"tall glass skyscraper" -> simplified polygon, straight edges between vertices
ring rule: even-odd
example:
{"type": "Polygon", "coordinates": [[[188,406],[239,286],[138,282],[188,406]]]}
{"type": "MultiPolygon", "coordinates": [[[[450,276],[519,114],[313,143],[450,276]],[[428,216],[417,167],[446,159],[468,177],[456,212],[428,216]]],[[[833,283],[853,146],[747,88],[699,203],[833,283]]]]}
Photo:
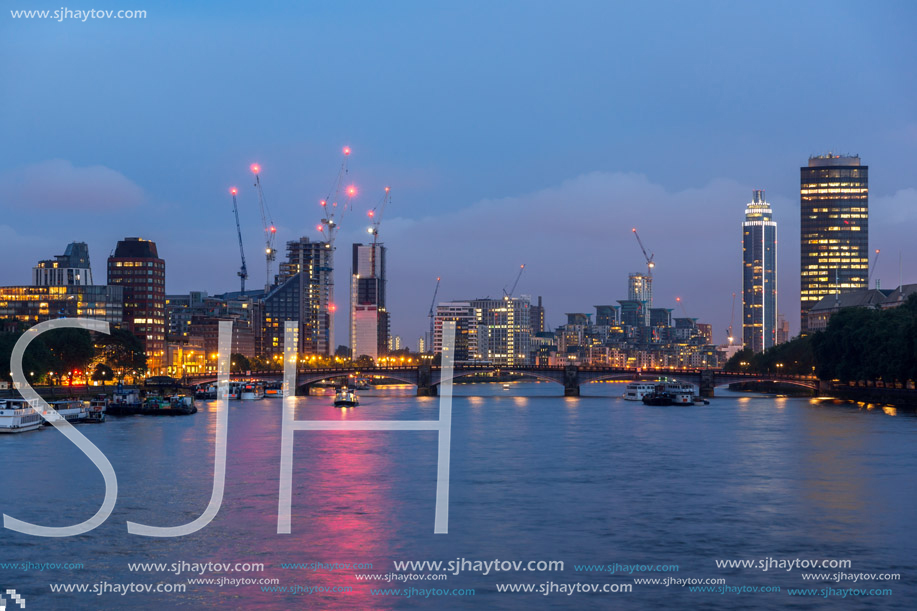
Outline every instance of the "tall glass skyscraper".
{"type": "Polygon", "coordinates": [[[801,332],[808,332],[807,311],[819,300],[826,295],[867,288],[868,276],[868,167],[861,164],[859,156],[841,156],[830,154],[810,157],[807,167],[801,167],[801,332]]]}
{"type": "Polygon", "coordinates": [[[386,309],[386,248],[381,244],[353,244],[353,250],[350,305],[350,344],[354,359],[366,355],[376,359],[386,353],[390,331],[389,315],[386,309]]]}
{"type": "Polygon", "coordinates": [[[760,352],[775,345],[777,324],[776,243],[777,226],[763,190],[753,190],[753,201],[747,204],[743,226],[743,332],[744,348],[760,352]]]}

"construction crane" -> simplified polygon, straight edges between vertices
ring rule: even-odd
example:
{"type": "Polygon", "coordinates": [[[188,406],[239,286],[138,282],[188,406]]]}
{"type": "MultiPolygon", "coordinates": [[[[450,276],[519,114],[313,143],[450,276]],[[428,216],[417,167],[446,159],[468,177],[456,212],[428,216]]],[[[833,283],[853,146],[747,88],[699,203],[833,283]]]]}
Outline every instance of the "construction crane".
{"type": "Polygon", "coordinates": [[[254,185],[258,193],[260,210],[265,236],[266,278],[265,287],[265,294],[269,291],[271,286],[272,268],[272,264],[276,257],[276,251],[274,248],[274,243],[276,235],[276,228],[274,224],[264,198],[260,178],[261,167],[258,163],[253,163],[250,168],[255,177],[255,181],[254,185]]]}
{"type": "Polygon", "coordinates": [[[644,246],[637,232],[636,228],[633,228],[632,231],[636,238],[646,261],[648,272],[648,276],[652,277],[653,270],[655,266],[654,259],[654,253],[647,254],[647,251],[644,246]]]}
{"type": "Polygon", "coordinates": [[[385,187],[383,197],[379,204],[367,213],[371,221],[371,225],[368,231],[373,237],[373,242],[370,255],[371,271],[372,278],[376,276],[376,264],[375,260],[376,254],[376,248],[380,224],[386,207],[390,200],[390,187],[385,187]]]}
{"type": "Polygon", "coordinates": [[[734,340],[733,330],[735,309],[736,294],[734,291],[732,294],[732,305],[731,318],[728,330],[728,334],[727,338],[730,346],[733,344],[734,340]]]}
{"type": "Polygon", "coordinates": [[[685,317],[686,318],[688,318],[688,314],[684,305],[680,297],[676,297],[676,301],[680,306],[685,317]]]}
{"type": "Polygon", "coordinates": [[[343,159],[338,174],[326,198],[319,201],[323,212],[323,217],[317,228],[328,244],[329,255],[327,267],[320,267],[319,271],[327,272],[328,299],[330,312],[329,321],[329,344],[333,346],[335,334],[334,317],[333,313],[336,309],[334,302],[334,276],[333,272],[335,244],[335,240],[343,214],[350,206],[353,198],[357,193],[356,187],[352,184],[344,188],[344,193],[347,198],[338,215],[338,205],[337,201],[348,174],[348,161],[351,151],[349,145],[342,148],[343,159]]]}
{"type": "MultiPolygon", "coordinates": [[[[879,256],[880,250],[876,248],[875,252],[875,256],[871,267],[869,273],[867,281],[867,289],[870,286],[877,263],[879,256]]],[[[877,280],[876,288],[879,289],[879,284],[877,280]]]]}
{"type": "Polygon", "coordinates": [[[429,343],[428,348],[431,353],[433,348],[434,326],[434,318],[435,320],[434,310],[440,284],[441,278],[437,276],[435,288],[428,316],[429,318],[429,343]]]}
{"type": "Polygon", "coordinates": [[[245,259],[243,243],[239,218],[237,203],[237,197],[238,190],[235,186],[230,189],[233,202],[233,208],[239,243],[241,259],[241,267],[237,274],[240,278],[241,284],[241,292],[245,293],[245,282],[248,276],[247,268],[245,259]]]}
{"type": "Polygon", "coordinates": [[[522,264],[517,275],[513,284],[509,292],[507,292],[505,286],[503,290],[504,295],[504,299],[511,299],[514,292],[517,286],[523,272],[525,268],[525,264],[522,264]]]}

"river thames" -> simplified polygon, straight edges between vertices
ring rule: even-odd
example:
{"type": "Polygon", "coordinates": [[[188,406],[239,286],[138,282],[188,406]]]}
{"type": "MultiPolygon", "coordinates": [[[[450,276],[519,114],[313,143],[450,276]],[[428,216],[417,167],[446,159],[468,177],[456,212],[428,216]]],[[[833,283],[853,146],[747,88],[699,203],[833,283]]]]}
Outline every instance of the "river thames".
{"type": "MultiPolygon", "coordinates": [[[[201,412],[184,418],[110,417],[105,424],[78,428],[110,458],[119,479],[118,503],[108,522],[86,535],[53,540],[0,531],[0,586],[23,595],[30,609],[244,608],[249,609],[518,609],[525,608],[632,609],[913,608],[915,561],[914,509],[917,505],[917,417],[888,408],[720,391],[708,406],[652,407],[622,400],[623,384],[584,385],[582,398],[562,398],[559,385],[520,382],[505,390],[498,384],[457,384],[453,410],[449,534],[433,534],[437,459],[436,431],[295,432],[291,535],[276,534],[282,405],[279,399],[230,403],[226,489],[221,511],[205,529],[183,538],[157,539],[128,535],[125,522],[174,527],[197,518],[210,500],[214,461],[215,402],[198,402],[201,412]],[[394,561],[453,561],[459,570],[395,569],[394,561]],[[183,592],[119,592],[129,583],[187,590],[183,592]],[[811,560],[842,568],[806,568],[768,563],[811,560]],[[838,574],[900,575],[900,579],[853,581],[838,574]],[[53,585],[86,586],[86,593],[51,592],[53,585]],[[497,591],[522,584],[536,584],[534,593],[497,591]],[[752,568],[725,568],[724,561],[754,560],[752,568]],[[582,588],[595,585],[632,591],[587,593],[582,588]],[[848,589],[891,590],[891,594],[844,594],[848,589]],[[520,562],[520,569],[502,570],[503,561],[520,562]],[[564,569],[537,569],[560,560],[564,569]],[[790,590],[807,588],[814,593],[790,595],[790,590]]],[[[105,491],[99,470],[56,430],[0,437],[2,513],[38,524],[60,526],[81,522],[97,511],[105,491]]],[[[412,386],[364,391],[360,408],[335,410],[329,396],[296,398],[296,419],[437,419],[439,399],[415,397],[412,386]]]]}

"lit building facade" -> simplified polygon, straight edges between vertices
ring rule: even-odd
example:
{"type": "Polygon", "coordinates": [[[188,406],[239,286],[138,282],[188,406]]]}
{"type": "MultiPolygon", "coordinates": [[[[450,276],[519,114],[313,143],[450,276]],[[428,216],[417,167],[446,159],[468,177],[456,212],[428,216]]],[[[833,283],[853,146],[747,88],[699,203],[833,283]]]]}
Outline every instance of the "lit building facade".
{"type": "Polygon", "coordinates": [[[83,317],[98,319],[120,326],[123,320],[122,305],[124,301],[123,290],[121,286],[91,285],[66,285],[64,286],[18,286],[0,287],[0,320],[15,321],[31,325],[53,319],[83,317]]]}
{"type": "Polygon", "coordinates": [[[801,168],[801,290],[801,332],[808,332],[808,310],[826,295],[843,293],[867,288],[869,263],[868,226],[868,166],[862,165],[859,157],[828,154],[809,158],[808,166],[801,168]]]}
{"type": "Polygon", "coordinates": [[[531,306],[530,297],[505,297],[501,299],[479,299],[471,301],[471,305],[478,317],[478,353],[483,361],[502,366],[525,365],[531,362],[531,327],[530,312],[531,306]]]}
{"type": "Polygon", "coordinates": [[[285,321],[299,321],[299,354],[329,356],[333,351],[333,317],[335,308],[330,299],[333,289],[333,259],[332,248],[328,242],[311,242],[307,236],[287,243],[287,261],[281,263],[276,283],[257,305],[257,352],[263,356],[279,356],[283,354],[284,326],[285,321]]]}
{"type": "Polygon", "coordinates": [[[140,340],[146,354],[148,367],[155,374],[165,365],[166,312],[165,305],[165,261],[159,257],[155,242],[130,236],[118,242],[113,255],[107,259],[108,285],[123,287],[123,324],[140,340]]]}
{"type": "Polygon", "coordinates": [[[761,190],[753,190],[753,201],[747,204],[743,226],[743,335],[744,347],[760,353],[776,344],[777,319],[777,280],[776,271],[777,243],[776,239],[777,225],[773,218],[772,209],[765,199],[765,192],[761,190]]]}
{"type": "Polygon", "coordinates": [[[472,362],[480,359],[478,344],[478,331],[479,313],[472,307],[471,302],[444,302],[437,305],[434,320],[433,353],[437,354],[442,352],[442,331],[444,321],[452,321],[456,322],[454,354],[454,361],[458,363],[472,362]]]}
{"type": "Polygon", "coordinates": [[[388,347],[390,324],[385,300],[386,292],[386,250],[383,244],[353,244],[350,305],[350,344],[354,358],[365,355],[375,359],[384,355],[388,347]]]}
{"type": "Polygon", "coordinates": [[[87,243],[81,242],[75,242],[68,245],[64,255],[57,255],[54,259],[41,261],[33,269],[33,286],[87,286],[93,284],[87,243]]]}

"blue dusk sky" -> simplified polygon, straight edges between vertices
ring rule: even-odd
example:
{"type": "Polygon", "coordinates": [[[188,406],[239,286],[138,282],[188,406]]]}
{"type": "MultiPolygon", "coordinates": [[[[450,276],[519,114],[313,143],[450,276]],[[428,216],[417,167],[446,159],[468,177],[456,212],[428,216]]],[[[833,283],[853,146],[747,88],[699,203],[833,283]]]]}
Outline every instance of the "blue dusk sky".
{"type": "Polygon", "coordinates": [[[884,288],[898,285],[900,255],[903,281],[917,283],[917,35],[917,4],[910,2],[390,2],[176,2],[94,0],[74,9],[147,10],[146,19],[15,19],[10,10],[62,8],[45,0],[8,0],[0,17],[0,230],[0,284],[27,284],[35,261],[62,253],[68,241],[88,241],[97,281],[104,281],[104,261],[120,237],[140,236],[155,240],[167,265],[167,292],[238,290],[239,256],[228,188],[237,185],[251,288],[264,284],[263,235],[249,165],[257,161],[280,244],[303,235],[316,239],[321,200],[335,179],[344,144],[352,147],[349,179],[360,191],[343,220],[337,250],[338,343],[345,343],[350,243],[366,240],[367,214],[389,184],[393,195],[379,234],[389,248],[388,295],[393,331],[413,347],[424,329],[436,276],[442,276],[441,300],[501,295],[523,262],[527,266],[516,293],[544,297],[549,326],[563,324],[565,314],[626,298],[626,273],[646,269],[630,228],[636,227],[656,260],[656,306],[667,306],[714,324],[716,341],[725,340],[733,293],[741,291],[741,220],[753,188],[765,188],[778,223],[779,305],[796,332],[799,325],[799,169],[813,153],[857,153],[870,168],[870,246],[882,249],[876,273],[884,288]]]}

